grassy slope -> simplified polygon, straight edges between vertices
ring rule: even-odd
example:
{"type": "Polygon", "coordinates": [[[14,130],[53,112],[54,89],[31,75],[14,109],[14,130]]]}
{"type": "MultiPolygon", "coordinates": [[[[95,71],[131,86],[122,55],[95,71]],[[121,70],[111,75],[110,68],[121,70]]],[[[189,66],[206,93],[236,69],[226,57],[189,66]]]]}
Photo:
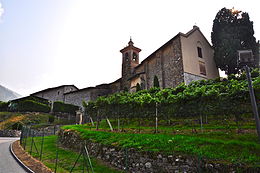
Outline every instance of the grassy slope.
{"type": "Polygon", "coordinates": [[[151,151],[167,153],[179,153],[196,156],[200,156],[211,159],[216,159],[220,162],[229,163],[245,163],[252,166],[260,166],[260,145],[257,141],[257,136],[254,134],[238,134],[230,132],[222,131],[209,132],[193,134],[178,134],[174,135],[170,134],[144,134],[122,133],[108,132],[100,131],[96,131],[90,130],[88,126],[74,125],[69,126],[64,126],[63,129],[69,129],[79,131],[84,139],[89,139],[95,142],[98,142],[107,145],[112,145],[120,147],[136,148],[142,150],[147,151],[151,151]]]}
{"type": "MultiPolygon", "coordinates": [[[[211,116],[203,117],[203,127],[202,125],[204,131],[218,130],[222,131],[224,130],[229,131],[241,129],[240,130],[255,130],[255,120],[251,114],[244,114],[239,117],[239,121],[236,121],[234,116],[224,116],[219,117],[215,116],[211,116]]],[[[180,131],[184,131],[195,130],[200,131],[201,126],[200,121],[200,117],[188,117],[186,118],[178,118],[167,120],[159,119],[158,126],[158,130],[162,133],[172,133],[180,131]]],[[[129,132],[134,132],[139,131],[146,133],[150,133],[154,132],[155,128],[155,117],[148,119],[140,119],[140,127],[139,124],[139,119],[120,119],[120,129],[129,132]]],[[[110,130],[109,129],[108,123],[104,120],[100,122],[100,129],[110,130]]],[[[109,119],[114,129],[118,129],[118,124],[117,119],[109,119]]],[[[90,126],[92,124],[86,124],[90,126]]]]}
{"type": "MultiPolygon", "coordinates": [[[[12,129],[12,126],[17,123],[25,125],[34,124],[35,127],[40,127],[50,125],[48,122],[49,118],[50,115],[45,113],[24,113],[6,112],[0,112],[0,120],[3,122],[0,122],[0,130],[3,129],[12,129]]],[[[52,125],[56,124],[69,124],[69,122],[65,120],[59,120],[59,122],[56,118],[54,122],[52,125]]]]}
{"type": "MultiPolygon", "coordinates": [[[[58,150],[58,163],[57,172],[60,173],[65,173],[70,172],[71,169],[79,154],[75,152],[66,149],[58,148],[57,149],[56,144],[57,136],[47,136],[44,138],[43,153],[42,160],[44,164],[50,168],[54,171],[55,169],[56,149],[58,150]]],[[[94,172],[99,173],[120,173],[120,172],[106,166],[100,161],[94,158],[91,158],[92,164],[93,164],[94,172]]],[[[82,172],[83,162],[83,158],[81,157],[73,172],[82,172]]],[[[37,136],[34,140],[36,144],[37,149],[40,150],[41,142],[42,138],[37,136]]],[[[27,141],[26,149],[30,154],[31,148],[31,138],[28,138],[27,141]]],[[[32,156],[38,158],[40,157],[37,153],[35,148],[33,148],[32,156]]]]}

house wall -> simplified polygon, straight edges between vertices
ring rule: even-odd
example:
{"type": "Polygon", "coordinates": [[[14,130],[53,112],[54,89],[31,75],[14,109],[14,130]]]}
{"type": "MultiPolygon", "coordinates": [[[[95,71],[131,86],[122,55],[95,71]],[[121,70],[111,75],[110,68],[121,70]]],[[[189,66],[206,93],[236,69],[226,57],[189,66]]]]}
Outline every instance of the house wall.
{"type": "Polygon", "coordinates": [[[108,94],[110,93],[110,89],[106,89],[92,88],[88,88],[90,89],[85,89],[74,92],[68,93],[64,95],[65,99],[64,100],[65,103],[76,105],[82,107],[83,107],[82,102],[84,101],[86,102],[97,99],[99,96],[103,96],[108,94]]]}
{"type": "Polygon", "coordinates": [[[64,103],[64,93],[71,92],[71,91],[75,91],[78,89],[73,86],[63,86],[61,87],[51,88],[31,95],[36,96],[52,101],[63,101],[64,103]]]}
{"type": "Polygon", "coordinates": [[[187,80],[188,78],[191,79],[191,78],[198,79],[211,79],[219,77],[218,69],[216,67],[215,60],[214,62],[213,55],[213,50],[205,38],[201,33],[199,30],[197,30],[193,32],[187,37],[186,37],[182,35],[180,36],[181,40],[181,46],[183,58],[183,69],[186,74],[185,81],[186,84],[188,84],[190,80],[187,80]],[[199,62],[205,63],[206,73],[206,75],[200,74],[199,62]],[[202,58],[198,57],[198,53],[197,49],[198,45],[202,50],[202,58]]]}
{"type": "Polygon", "coordinates": [[[73,91],[77,91],[78,89],[73,86],[65,86],[64,89],[64,93],[72,92],[73,91]]]}
{"type": "Polygon", "coordinates": [[[121,91],[120,90],[120,81],[122,80],[119,80],[110,84],[109,85],[111,94],[114,93],[121,91]]]}
{"type": "Polygon", "coordinates": [[[64,101],[64,95],[63,97],[64,88],[56,88],[58,89],[53,89],[46,91],[44,91],[39,93],[33,94],[33,96],[37,96],[51,101],[64,101]]]}
{"type": "Polygon", "coordinates": [[[91,100],[91,90],[81,90],[79,91],[70,93],[63,95],[65,96],[65,100],[64,102],[68,104],[72,104],[75,105],[83,107],[82,106],[82,101],[85,100],[83,101],[87,102],[91,100]]]}

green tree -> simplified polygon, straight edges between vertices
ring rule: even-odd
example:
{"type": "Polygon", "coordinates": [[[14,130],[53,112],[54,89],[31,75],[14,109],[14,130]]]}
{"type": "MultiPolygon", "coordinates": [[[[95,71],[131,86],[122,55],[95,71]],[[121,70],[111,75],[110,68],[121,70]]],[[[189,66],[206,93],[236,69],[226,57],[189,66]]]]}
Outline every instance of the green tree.
{"type": "Polygon", "coordinates": [[[257,45],[256,40],[254,36],[253,23],[254,22],[250,21],[248,13],[243,12],[231,9],[222,8],[217,14],[213,22],[213,27],[212,31],[211,36],[214,52],[214,57],[217,67],[224,71],[227,74],[234,74],[238,73],[240,69],[237,63],[238,53],[237,55],[237,50],[243,50],[252,49],[253,53],[255,56],[255,61],[254,66],[256,67],[258,66],[259,58],[257,50],[257,45]]]}
{"type": "Polygon", "coordinates": [[[158,78],[155,74],[154,78],[154,82],[153,80],[154,87],[159,88],[160,87],[158,78]]]}

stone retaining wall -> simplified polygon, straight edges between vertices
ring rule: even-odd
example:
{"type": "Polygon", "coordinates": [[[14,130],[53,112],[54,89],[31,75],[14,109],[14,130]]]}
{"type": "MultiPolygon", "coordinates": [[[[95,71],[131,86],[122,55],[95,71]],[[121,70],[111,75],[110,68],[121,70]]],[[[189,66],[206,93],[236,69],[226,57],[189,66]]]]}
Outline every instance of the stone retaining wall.
{"type": "MultiPolygon", "coordinates": [[[[211,162],[205,159],[199,159],[201,158],[174,154],[164,154],[156,152],[149,152],[139,151],[136,149],[132,149],[120,148],[112,146],[107,146],[97,143],[86,141],[87,147],[89,151],[90,155],[98,158],[120,169],[124,170],[128,170],[128,172],[139,173],[143,173],[148,172],[150,173],[155,172],[153,173],[183,172],[237,172],[238,170],[248,172],[260,172],[260,169],[254,168],[247,168],[242,165],[225,165],[217,163],[211,162]]],[[[59,138],[60,144],[64,147],[79,151],[84,142],[79,136],[76,132],[71,131],[67,130],[61,130],[59,133],[59,138]]]]}
{"type": "Polygon", "coordinates": [[[15,130],[0,130],[0,137],[20,137],[21,133],[21,131],[15,130]]]}
{"type": "Polygon", "coordinates": [[[25,133],[24,135],[28,137],[28,136],[32,136],[36,137],[43,136],[44,133],[44,136],[48,136],[57,134],[60,128],[60,125],[55,125],[57,126],[49,126],[44,128],[34,129],[27,129],[23,132],[25,133]]]}

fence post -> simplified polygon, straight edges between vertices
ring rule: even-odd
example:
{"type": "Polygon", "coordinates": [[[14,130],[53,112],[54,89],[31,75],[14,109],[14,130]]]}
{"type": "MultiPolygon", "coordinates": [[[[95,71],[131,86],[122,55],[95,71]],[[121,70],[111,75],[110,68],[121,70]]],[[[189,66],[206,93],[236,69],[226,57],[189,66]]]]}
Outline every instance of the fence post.
{"type": "Polygon", "coordinates": [[[32,137],[31,142],[30,155],[32,155],[33,143],[34,131],[32,129],[32,137]]]}
{"type": "Polygon", "coordinates": [[[25,127],[25,137],[24,144],[23,147],[25,151],[26,148],[27,138],[29,134],[29,129],[25,127]]]}
{"type": "Polygon", "coordinates": [[[156,122],[155,133],[158,133],[158,103],[156,101],[156,122]]]}
{"type": "Polygon", "coordinates": [[[24,131],[24,127],[22,127],[20,139],[20,145],[23,146],[23,139],[24,131]]]}
{"type": "Polygon", "coordinates": [[[57,137],[56,144],[56,154],[55,167],[55,173],[56,173],[57,169],[58,161],[58,139],[57,137]]]}
{"type": "MultiPolygon", "coordinates": [[[[70,173],[72,172],[78,161],[83,152],[83,149],[77,158],[73,166],[70,171],[70,173]]],[[[55,173],[56,173],[56,172],[55,171],[55,173]]]]}
{"type": "Polygon", "coordinates": [[[56,124],[54,127],[53,135],[55,135],[56,128],[56,124]]]}
{"type": "Polygon", "coordinates": [[[94,173],[93,167],[89,156],[88,150],[86,146],[86,144],[84,147],[85,151],[86,155],[87,153],[89,165],[92,172],[93,173],[94,173]]]}
{"type": "Polygon", "coordinates": [[[44,141],[44,129],[43,127],[42,138],[41,146],[40,157],[40,162],[42,159],[42,154],[44,141]]]}

